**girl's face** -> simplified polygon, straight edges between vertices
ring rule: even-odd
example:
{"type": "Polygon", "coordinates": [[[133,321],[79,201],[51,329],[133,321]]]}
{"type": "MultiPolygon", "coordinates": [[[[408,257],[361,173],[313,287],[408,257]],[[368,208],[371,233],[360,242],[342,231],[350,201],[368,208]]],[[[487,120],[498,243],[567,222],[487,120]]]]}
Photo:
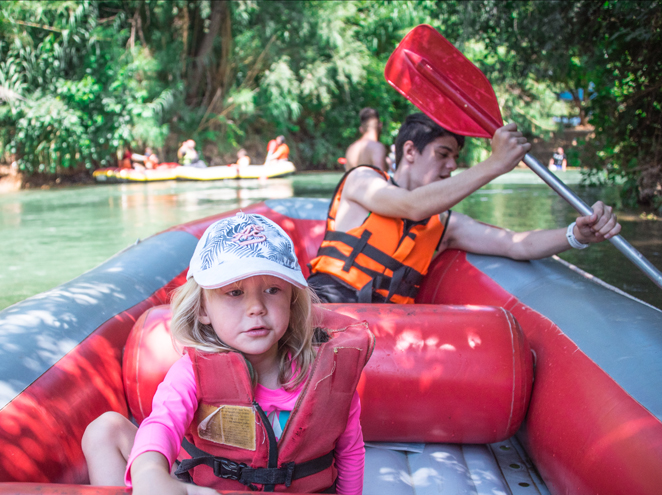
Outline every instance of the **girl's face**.
{"type": "Polygon", "coordinates": [[[248,355],[258,356],[267,353],[276,354],[278,342],[283,336],[288,328],[290,317],[290,306],[292,295],[292,287],[288,282],[273,276],[259,275],[210,291],[205,291],[204,302],[199,321],[204,324],[210,324],[220,339],[226,344],[248,355]]]}

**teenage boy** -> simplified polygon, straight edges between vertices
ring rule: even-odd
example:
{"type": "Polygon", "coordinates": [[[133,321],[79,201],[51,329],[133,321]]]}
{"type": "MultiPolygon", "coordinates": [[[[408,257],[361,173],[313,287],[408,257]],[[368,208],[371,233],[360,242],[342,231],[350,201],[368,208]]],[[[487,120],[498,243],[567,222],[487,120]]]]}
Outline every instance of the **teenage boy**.
{"type": "Polygon", "coordinates": [[[492,140],[492,154],[488,159],[451,178],[465,137],[448,132],[422,113],[408,116],[396,139],[396,170],[392,179],[384,172],[368,166],[355,168],[347,172],[336,189],[330,206],[325,236],[316,258],[312,260],[309,282],[324,302],[378,302],[413,303],[421,281],[434,255],[452,248],[479,254],[496,255],[521,260],[544,258],[571,248],[581,249],[617,235],[621,229],[611,208],[599,201],[593,205],[593,215],[580,217],[567,228],[523,232],[519,233],[482,224],[465,215],[448,209],[495,178],[513,169],[522,159],[531,146],[513,123],[497,130],[492,140]]]}

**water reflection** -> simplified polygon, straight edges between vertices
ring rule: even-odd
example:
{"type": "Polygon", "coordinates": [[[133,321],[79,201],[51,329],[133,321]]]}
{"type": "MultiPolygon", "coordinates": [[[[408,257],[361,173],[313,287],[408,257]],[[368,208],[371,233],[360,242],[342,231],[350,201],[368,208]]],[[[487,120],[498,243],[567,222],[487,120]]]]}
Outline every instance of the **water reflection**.
{"type": "MultiPolygon", "coordinates": [[[[484,222],[515,230],[544,229],[564,227],[576,219],[576,211],[543,183],[512,186],[512,184],[489,184],[453,208],[484,222]]],[[[662,309],[662,291],[607,241],[581,251],[572,249],[559,255],[563,259],[634,296],[662,309]]],[[[622,208],[617,187],[592,188],[582,187],[577,184],[568,184],[574,191],[590,205],[599,200],[615,206],[622,229],[621,235],[646,257],[657,269],[662,269],[662,221],[658,219],[648,219],[639,212],[622,208]]]]}
{"type": "Polygon", "coordinates": [[[209,183],[187,182],[173,182],[75,187],[59,189],[22,191],[0,196],[0,249],[5,269],[0,272],[0,309],[66,282],[97,265],[134,242],[175,225],[268,199],[293,197],[296,180],[285,178],[265,181],[230,181],[209,183]]]}
{"type": "MultiPolygon", "coordinates": [[[[296,196],[329,197],[341,177],[341,173],[318,173],[265,181],[245,180],[203,183],[197,182],[169,182],[138,184],[122,184],[25,191],[0,195],[0,251],[4,268],[0,273],[0,309],[69,280],[92,268],[135,241],[175,225],[268,199],[296,196]]],[[[481,221],[516,230],[566,227],[576,216],[575,211],[530,172],[517,171],[477,192],[454,208],[481,221]]],[[[610,244],[604,243],[583,251],[569,250],[560,257],[637,297],[662,308],[662,292],[634,267],[610,244]]],[[[640,218],[638,211],[626,211],[620,208],[617,188],[579,188],[579,174],[570,171],[561,178],[590,204],[599,199],[616,205],[623,227],[623,236],[656,266],[662,268],[662,221],[640,218]]]]}

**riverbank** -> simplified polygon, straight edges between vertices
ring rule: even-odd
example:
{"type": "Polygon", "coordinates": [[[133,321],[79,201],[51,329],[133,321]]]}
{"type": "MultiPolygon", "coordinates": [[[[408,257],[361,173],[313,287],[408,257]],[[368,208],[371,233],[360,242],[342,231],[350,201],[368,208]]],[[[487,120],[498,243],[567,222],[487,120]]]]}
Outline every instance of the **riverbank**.
{"type": "MultiPolygon", "coordinates": [[[[38,173],[30,175],[21,172],[14,166],[0,164],[0,193],[14,192],[29,189],[47,189],[80,185],[89,185],[95,183],[92,172],[86,169],[73,171],[66,169],[60,174],[38,173]]],[[[568,155],[570,165],[578,164],[576,158],[583,143],[592,137],[594,129],[590,126],[566,128],[554,133],[549,139],[533,138],[531,153],[539,159],[542,163],[546,164],[558,147],[563,147],[568,155]]],[[[214,147],[207,147],[204,154],[210,164],[223,164],[223,159],[227,160],[232,158],[216,156],[219,151],[214,147]]],[[[300,170],[299,174],[314,173],[325,173],[342,172],[339,167],[337,170],[300,170]]],[[[251,142],[252,147],[248,150],[255,156],[260,145],[251,142]]],[[[572,168],[578,172],[579,168],[572,168]]]]}
{"type": "Polygon", "coordinates": [[[66,187],[78,185],[90,185],[96,183],[90,172],[84,171],[59,175],[38,173],[30,175],[17,171],[15,166],[10,165],[0,165],[0,193],[8,193],[28,189],[49,189],[59,187],[66,187]]]}

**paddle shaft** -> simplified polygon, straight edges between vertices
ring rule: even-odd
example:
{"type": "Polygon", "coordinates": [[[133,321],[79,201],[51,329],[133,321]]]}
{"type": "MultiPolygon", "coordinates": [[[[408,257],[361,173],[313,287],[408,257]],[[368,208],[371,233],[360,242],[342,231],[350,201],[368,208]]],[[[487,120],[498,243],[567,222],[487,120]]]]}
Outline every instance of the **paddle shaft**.
{"type": "MultiPolygon", "coordinates": [[[[524,158],[524,162],[545,182],[574,208],[582,215],[590,215],[594,212],[584,201],[575,194],[569,188],[534,157],[528,154],[524,158]]],[[[617,235],[608,240],[624,255],[641,270],[660,288],[662,288],[662,273],[654,266],[635,248],[621,236],[617,235]]]]}
{"type": "MultiPolygon", "coordinates": [[[[459,106],[464,109],[465,113],[481,126],[484,130],[493,135],[500,126],[487,112],[459,87],[432,67],[426,60],[422,59],[415,63],[416,69],[445,96],[459,106]]],[[[527,153],[524,158],[524,162],[532,170],[546,183],[582,215],[590,215],[594,212],[589,206],[534,157],[527,153]]],[[[622,237],[618,235],[608,239],[612,244],[651,279],[658,287],[662,289],[662,273],[654,266],[637,250],[622,237]]]]}

